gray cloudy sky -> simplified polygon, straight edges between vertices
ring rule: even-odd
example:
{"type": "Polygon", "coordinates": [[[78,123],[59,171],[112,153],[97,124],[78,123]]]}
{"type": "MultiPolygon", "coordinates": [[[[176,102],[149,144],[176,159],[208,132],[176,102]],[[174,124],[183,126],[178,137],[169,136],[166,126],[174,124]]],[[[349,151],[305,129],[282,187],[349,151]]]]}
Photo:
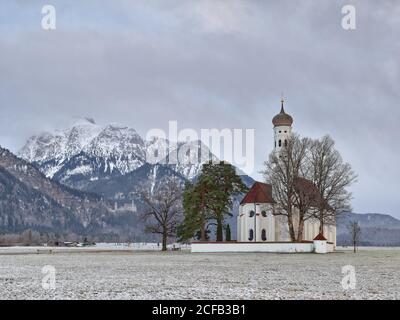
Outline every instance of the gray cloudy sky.
{"type": "Polygon", "coordinates": [[[353,207],[356,212],[381,212],[400,217],[399,183],[400,177],[400,154],[398,150],[400,85],[399,63],[400,41],[400,2],[396,0],[328,1],[303,1],[168,0],[151,1],[115,0],[111,1],[87,0],[71,1],[1,0],[0,5],[0,145],[17,152],[28,136],[39,131],[64,126],[75,116],[91,116],[99,123],[118,122],[134,127],[143,135],[151,128],[167,128],[169,120],[177,120],[180,128],[254,128],[256,135],[256,169],[252,177],[261,178],[257,172],[273,146],[271,118],[278,112],[281,92],[285,93],[287,110],[294,118],[294,128],[299,134],[316,138],[329,133],[337,142],[337,147],[346,161],[350,162],[359,175],[359,182],[352,188],[354,195],[353,207]],[[41,30],[41,7],[48,3],[55,5],[57,12],[57,31],[41,30]],[[357,9],[357,30],[347,31],[341,28],[341,7],[352,3],[357,9]]]}

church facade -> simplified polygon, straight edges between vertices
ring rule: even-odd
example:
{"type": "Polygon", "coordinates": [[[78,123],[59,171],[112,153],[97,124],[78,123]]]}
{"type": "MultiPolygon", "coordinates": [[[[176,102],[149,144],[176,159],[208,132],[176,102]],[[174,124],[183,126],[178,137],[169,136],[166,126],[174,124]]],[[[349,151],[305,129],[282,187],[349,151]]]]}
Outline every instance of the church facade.
{"type": "MultiPolygon", "coordinates": [[[[271,185],[259,182],[255,182],[243,199],[240,204],[237,219],[237,242],[286,242],[291,241],[286,215],[276,215],[279,209],[273,198],[271,185]]],[[[279,153],[288,142],[292,133],[293,118],[285,112],[282,99],[281,110],[272,120],[274,133],[274,152],[279,153]]],[[[309,219],[304,222],[303,240],[312,241],[320,234],[320,224],[318,220],[314,219],[309,219]]],[[[336,247],[336,224],[324,224],[323,236],[336,247]]],[[[294,221],[295,231],[297,235],[298,210],[294,207],[294,221]]],[[[304,178],[302,182],[308,183],[304,178]]]]}

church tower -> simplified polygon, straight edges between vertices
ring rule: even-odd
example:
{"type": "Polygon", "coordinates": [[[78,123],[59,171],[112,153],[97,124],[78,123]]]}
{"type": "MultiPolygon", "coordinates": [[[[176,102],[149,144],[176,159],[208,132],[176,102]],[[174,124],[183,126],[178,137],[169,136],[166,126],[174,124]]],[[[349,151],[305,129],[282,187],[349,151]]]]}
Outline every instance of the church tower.
{"type": "Polygon", "coordinates": [[[289,139],[290,139],[292,131],[293,118],[289,114],[285,113],[284,106],[284,101],[282,97],[281,104],[281,109],[280,113],[275,116],[272,121],[274,128],[274,151],[279,153],[284,146],[287,145],[289,139]]]}

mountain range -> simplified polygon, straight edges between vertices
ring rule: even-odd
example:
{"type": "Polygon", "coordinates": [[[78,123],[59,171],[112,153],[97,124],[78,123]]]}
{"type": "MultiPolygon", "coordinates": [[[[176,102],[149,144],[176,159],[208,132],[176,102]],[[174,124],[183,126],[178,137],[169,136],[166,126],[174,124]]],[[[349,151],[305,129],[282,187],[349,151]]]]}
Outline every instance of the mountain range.
{"type": "MultiPolygon", "coordinates": [[[[85,118],[76,122],[70,128],[53,132],[43,132],[38,135],[30,137],[18,153],[18,156],[35,165],[47,177],[75,189],[99,194],[107,198],[120,199],[134,193],[138,187],[147,186],[153,188],[166,175],[174,175],[183,180],[193,180],[199,174],[202,164],[208,161],[217,159],[201,141],[181,142],[173,144],[167,140],[155,138],[146,142],[134,129],[124,126],[113,124],[102,126],[97,125],[94,120],[85,118]],[[165,155],[161,157],[153,155],[161,151],[165,155]],[[177,160],[177,154],[181,155],[177,160]]],[[[240,173],[248,181],[254,181],[249,177],[240,173]]]]}
{"type": "MultiPolygon", "coordinates": [[[[154,236],[143,233],[144,227],[138,213],[143,212],[144,206],[138,194],[144,188],[152,190],[166,177],[175,176],[182,184],[196,179],[204,162],[217,159],[201,141],[179,142],[172,149],[168,140],[156,139],[146,141],[132,128],[114,124],[99,127],[92,119],[80,119],[69,128],[52,132],[43,132],[29,138],[16,156],[7,150],[2,149],[0,165],[1,175],[1,196],[4,201],[0,203],[0,232],[19,232],[28,228],[39,231],[73,233],[89,235],[100,235],[133,241],[154,239],[154,236]],[[160,150],[167,150],[159,157],[151,157],[160,150]],[[18,171],[14,168],[25,168],[18,171]],[[173,161],[178,156],[178,161],[173,161]]],[[[237,170],[246,184],[250,186],[255,180],[237,170]]]]}
{"type": "MultiPolygon", "coordinates": [[[[211,159],[217,159],[201,141],[171,144],[168,140],[155,138],[149,141],[144,140],[135,130],[126,126],[114,124],[99,126],[93,119],[85,118],[77,121],[69,128],[52,132],[43,132],[29,138],[16,156],[7,150],[0,147],[0,232],[19,232],[29,228],[40,231],[58,233],[70,232],[87,235],[102,235],[104,239],[150,240],[153,236],[144,234],[144,226],[137,213],[145,208],[138,197],[138,190],[145,188],[153,189],[166,177],[175,176],[183,183],[195,180],[201,169],[202,164],[211,159]],[[160,157],[159,150],[166,150],[160,157]],[[173,161],[179,153],[179,161],[173,161]]],[[[361,245],[400,245],[400,221],[388,215],[347,213],[338,219],[337,228],[337,245],[350,245],[350,234],[348,228],[350,221],[358,221],[362,230],[361,245]]],[[[236,169],[246,185],[251,186],[255,180],[236,169]]],[[[227,221],[235,231],[236,220],[235,216],[227,221]]],[[[240,196],[234,203],[234,213],[240,200],[240,196]]]]}
{"type": "Polygon", "coordinates": [[[361,230],[359,244],[363,246],[400,246],[400,220],[386,214],[370,213],[358,214],[360,213],[346,213],[339,217],[337,223],[337,241],[338,245],[351,245],[351,235],[349,229],[349,225],[351,221],[357,221],[361,230]]]}
{"type": "Polygon", "coordinates": [[[110,210],[111,205],[98,195],[77,191],[48,178],[33,165],[22,159],[17,157],[7,150],[0,147],[0,231],[7,233],[23,231],[28,228],[38,231],[56,233],[72,233],[81,234],[110,233],[117,231],[109,222],[113,214],[110,210]]]}

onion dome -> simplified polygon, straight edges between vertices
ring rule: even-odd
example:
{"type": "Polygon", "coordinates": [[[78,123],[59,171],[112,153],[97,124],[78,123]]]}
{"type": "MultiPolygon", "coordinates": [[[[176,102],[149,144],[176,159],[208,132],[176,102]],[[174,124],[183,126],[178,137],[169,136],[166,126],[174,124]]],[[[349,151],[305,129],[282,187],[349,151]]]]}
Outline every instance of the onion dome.
{"type": "Polygon", "coordinates": [[[284,101],[282,98],[281,103],[281,109],[280,113],[275,116],[274,117],[272,121],[272,122],[275,127],[278,126],[291,126],[293,122],[293,119],[289,114],[285,113],[284,108],[284,101]]]}

